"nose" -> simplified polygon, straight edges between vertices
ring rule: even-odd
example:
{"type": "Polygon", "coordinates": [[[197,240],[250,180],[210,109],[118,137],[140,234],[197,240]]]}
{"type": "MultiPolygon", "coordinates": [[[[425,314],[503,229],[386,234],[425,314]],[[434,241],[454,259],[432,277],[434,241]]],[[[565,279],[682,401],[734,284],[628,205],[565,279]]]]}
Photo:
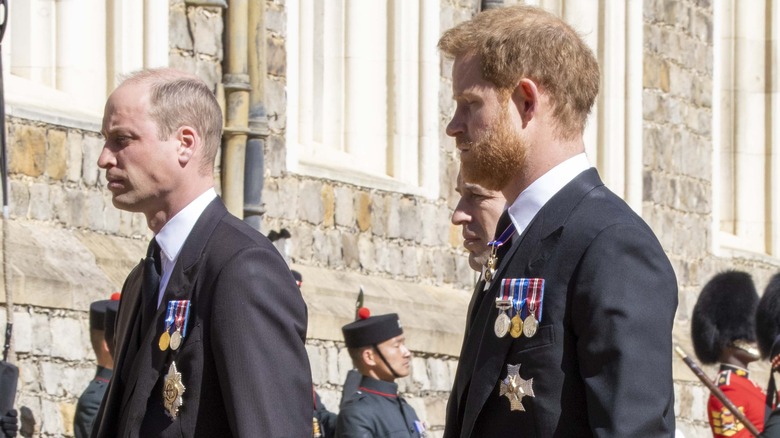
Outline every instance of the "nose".
{"type": "Polygon", "coordinates": [[[104,145],[100,154],[97,161],[99,168],[106,169],[115,166],[116,162],[114,153],[111,151],[107,145],[104,145]]]}
{"type": "Polygon", "coordinates": [[[463,124],[461,120],[460,112],[457,108],[446,128],[446,134],[451,137],[456,137],[466,132],[463,124]]]}
{"type": "Polygon", "coordinates": [[[464,200],[462,196],[461,198],[452,214],[451,221],[453,225],[463,225],[471,221],[471,217],[464,208],[464,200]]]}
{"type": "Polygon", "coordinates": [[[404,358],[411,357],[411,351],[404,345],[400,348],[402,348],[402,354],[404,358]]]}

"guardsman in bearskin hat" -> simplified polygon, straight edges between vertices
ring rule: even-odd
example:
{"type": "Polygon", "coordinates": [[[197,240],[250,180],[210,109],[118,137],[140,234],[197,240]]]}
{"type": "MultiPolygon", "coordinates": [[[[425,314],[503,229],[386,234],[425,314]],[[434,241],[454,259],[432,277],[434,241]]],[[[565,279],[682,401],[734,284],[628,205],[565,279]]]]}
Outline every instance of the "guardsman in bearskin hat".
{"type": "MultiPolygon", "coordinates": [[[[759,299],[751,276],[745,272],[729,271],[715,275],[704,287],[693,310],[692,329],[692,336],[695,352],[700,361],[705,364],[720,363],[720,371],[715,382],[723,392],[759,430],[763,427],[765,411],[764,405],[765,395],[759,386],[749,379],[747,367],[749,363],[758,359],[758,351],[755,346],[756,337],[754,330],[755,312],[759,299]]],[[[708,416],[714,437],[749,437],[753,434],[712,394],[708,401],[708,416]]]]}
{"type": "Polygon", "coordinates": [[[766,393],[766,408],[767,412],[771,411],[766,420],[762,438],[780,438],[780,408],[777,404],[778,398],[777,386],[775,380],[776,375],[780,373],[780,274],[775,274],[770,281],[758,305],[756,313],[756,331],[758,346],[762,358],[767,359],[771,362],[771,369],[770,378],[766,393]]]}
{"type": "Polygon", "coordinates": [[[398,393],[398,387],[394,379],[408,376],[411,371],[411,353],[405,345],[405,339],[399,317],[395,313],[368,317],[355,321],[342,327],[345,343],[355,366],[362,376],[358,389],[342,406],[337,422],[336,436],[343,438],[372,437],[427,437],[425,424],[419,420],[414,410],[398,393]]]}

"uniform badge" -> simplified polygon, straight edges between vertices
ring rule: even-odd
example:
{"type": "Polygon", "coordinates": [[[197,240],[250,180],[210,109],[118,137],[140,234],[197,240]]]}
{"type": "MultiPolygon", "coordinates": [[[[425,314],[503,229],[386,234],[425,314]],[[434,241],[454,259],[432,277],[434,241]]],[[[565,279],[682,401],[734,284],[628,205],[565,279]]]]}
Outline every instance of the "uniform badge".
{"type": "Polygon", "coordinates": [[[526,380],[522,379],[519,374],[520,364],[515,365],[507,364],[507,377],[501,383],[499,396],[506,396],[510,402],[510,411],[526,411],[522,403],[522,398],[526,396],[535,397],[532,386],[533,384],[533,378],[526,380]]]}
{"type": "Polygon", "coordinates": [[[415,419],[414,424],[415,431],[419,434],[421,438],[427,438],[430,436],[428,432],[427,433],[428,423],[420,420],[416,420],[415,419]]]}
{"type": "Polygon", "coordinates": [[[171,362],[168,372],[165,377],[163,389],[163,401],[166,412],[173,420],[178,416],[178,412],[183,402],[183,394],[186,389],[182,382],[182,375],[177,370],[175,362],[171,362]]]}

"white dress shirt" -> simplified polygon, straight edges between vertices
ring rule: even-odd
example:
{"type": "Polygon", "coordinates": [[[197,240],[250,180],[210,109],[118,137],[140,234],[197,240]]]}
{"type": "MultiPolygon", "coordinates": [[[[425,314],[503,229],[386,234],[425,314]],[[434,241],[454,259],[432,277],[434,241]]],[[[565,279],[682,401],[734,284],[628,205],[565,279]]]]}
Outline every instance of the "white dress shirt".
{"type": "Polygon", "coordinates": [[[182,248],[193,227],[206,208],[217,195],[214,188],[210,188],[194,200],[167,222],[155,237],[161,250],[161,268],[162,270],[158,295],[157,306],[159,306],[171,276],[172,272],[182,248]]]}

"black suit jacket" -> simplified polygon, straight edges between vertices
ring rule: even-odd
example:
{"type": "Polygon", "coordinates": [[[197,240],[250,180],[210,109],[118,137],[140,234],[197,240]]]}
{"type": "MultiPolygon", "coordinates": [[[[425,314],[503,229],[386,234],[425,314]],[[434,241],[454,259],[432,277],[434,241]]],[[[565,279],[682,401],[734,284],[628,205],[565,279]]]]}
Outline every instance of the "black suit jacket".
{"type": "Polygon", "coordinates": [[[124,284],[116,323],[117,355],[115,371],[93,430],[92,437],[306,437],[312,434],[312,384],[308,359],[304,346],[307,321],[305,304],[287,265],[271,243],[257,231],[227,212],[220,199],[215,199],[201,215],[182,248],[153,323],[147,332],[139,335],[143,262],[134,268],[124,284]],[[161,352],[157,342],[162,332],[168,300],[192,300],[186,336],[179,350],[161,352]],[[186,387],[178,417],[174,421],[167,417],[162,402],[162,383],[170,362],[174,360],[186,387]]]}
{"type": "Polygon", "coordinates": [[[672,371],[672,327],[677,304],[677,285],[672,267],[652,231],[625,203],[603,186],[594,168],[580,174],[548,201],[499,263],[498,276],[487,292],[476,291],[474,322],[468,328],[447,410],[445,438],[509,436],[540,437],[668,437],[674,435],[674,421],[672,371]],[[494,333],[493,324],[498,314],[495,299],[501,278],[545,278],[545,286],[542,320],[535,336],[515,339],[508,335],[499,339],[494,333]],[[533,379],[534,396],[521,399],[526,412],[510,411],[509,399],[499,396],[499,381],[507,376],[507,364],[520,365],[519,374],[525,380],[533,379]]]}

